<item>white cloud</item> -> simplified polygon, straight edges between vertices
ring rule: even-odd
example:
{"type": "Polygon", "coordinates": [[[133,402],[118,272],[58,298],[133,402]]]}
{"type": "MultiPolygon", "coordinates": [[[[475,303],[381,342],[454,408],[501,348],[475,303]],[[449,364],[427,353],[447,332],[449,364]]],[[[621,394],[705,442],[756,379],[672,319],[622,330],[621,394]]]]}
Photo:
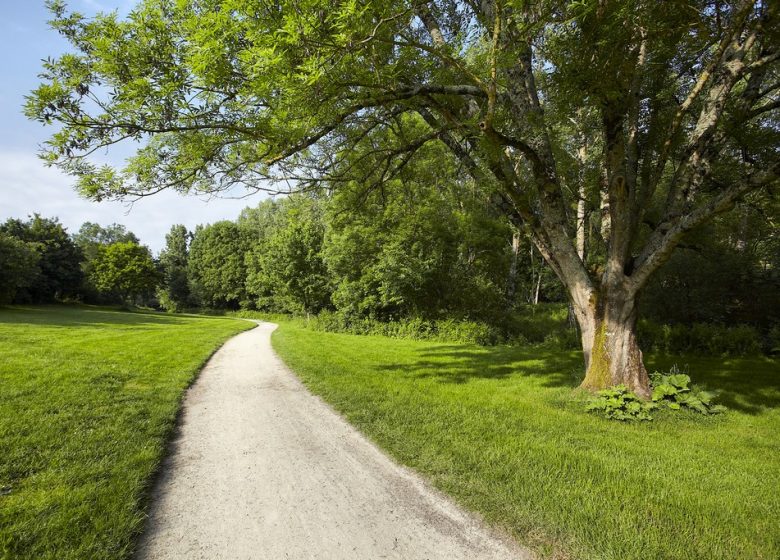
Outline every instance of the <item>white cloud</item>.
{"type": "Polygon", "coordinates": [[[0,221],[10,218],[23,218],[36,212],[46,217],[58,217],[69,232],[75,232],[85,220],[105,225],[114,222],[123,224],[157,253],[165,244],[165,235],[173,224],[181,223],[191,229],[198,225],[225,219],[235,219],[244,207],[257,205],[263,197],[258,195],[241,200],[229,199],[217,199],[205,200],[200,198],[180,195],[174,192],[165,192],[140,200],[131,206],[116,202],[92,202],[80,197],[73,189],[73,180],[56,169],[46,167],[36,156],[22,152],[7,151],[0,153],[0,221]]]}

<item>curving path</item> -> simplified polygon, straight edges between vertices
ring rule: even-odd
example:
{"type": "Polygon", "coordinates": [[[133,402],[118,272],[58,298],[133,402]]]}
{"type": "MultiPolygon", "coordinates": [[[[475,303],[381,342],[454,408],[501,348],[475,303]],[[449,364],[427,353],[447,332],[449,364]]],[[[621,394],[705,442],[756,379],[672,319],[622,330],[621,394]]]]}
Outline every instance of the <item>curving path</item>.
{"type": "Polygon", "coordinates": [[[421,559],[462,560],[531,558],[529,554],[493,533],[405,468],[398,466],[324,403],[305,388],[272,351],[269,338],[276,325],[260,322],[258,327],[232,338],[214,355],[186,395],[180,428],[153,494],[151,512],[136,555],[142,559],[234,560],[263,559],[421,559]]]}

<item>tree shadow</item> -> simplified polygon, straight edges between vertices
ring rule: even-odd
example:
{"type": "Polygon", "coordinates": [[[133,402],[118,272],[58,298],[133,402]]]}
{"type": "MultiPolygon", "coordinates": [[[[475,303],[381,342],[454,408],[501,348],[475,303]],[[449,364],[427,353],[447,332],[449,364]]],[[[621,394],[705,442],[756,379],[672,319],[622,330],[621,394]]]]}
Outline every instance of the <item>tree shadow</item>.
{"type": "Polygon", "coordinates": [[[724,405],[728,408],[752,415],[758,415],[780,407],[780,361],[764,357],[742,358],[720,358],[693,356],[651,356],[647,361],[648,371],[668,371],[673,365],[677,365],[681,372],[690,376],[693,384],[718,393],[717,403],[724,405]]]}
{"type": "Polygon", "coordinates": [[[161,312],[104,308],[85,306],[48,305],[44,306],[22,306],[0,307],[0,324],[33,325],[40,326],[74,328],[81,327],[97,327],[103,325],[112,325],[130,327],[138,327],[183,324],[193,316],[186,316],[173,315],[161,312]]]}
{"type": "Polygon", "coordinates": [[[432,379],[441,383],[462,384],[479,379],[490,379],[501,380],[513,376],[536,377],[545,387],[575,387],[580,383],[583,374],[582,361],[576,352],[531,346],[519,347],[512,346],[476,347],[453,345],[444,345],[420,350],[415,361],[404,363],[382,363],[375,366],[378,371],[391,372],[400,372],[405,376],[421,379],[432,379]]]}
{"type": "MultiPolygon", "coordinates": [[[[414,361],[400,363],[378,363],[374,368],[380,372],[391,372],[411,378],[434,380],[441,383],[464,384],[472,380],[485,379],[503,380],[515,376],[534,378],[541,387],[559,388],[563,387],[574,388],[580,384],[584,375],[581,353],[542,346],[510,346],[480,347],[456,345],[442,345],[423,348],[416,352],[414,361]]],[[[755,416],[780,407],[780,361],[764,357],[723,359],[693,356],[647,356],[646,363],[649,371],[667,371],[675,363],[682,371],[690,375],[695,385],[718,393],[717,402],[733,410],[755,416]]]]}

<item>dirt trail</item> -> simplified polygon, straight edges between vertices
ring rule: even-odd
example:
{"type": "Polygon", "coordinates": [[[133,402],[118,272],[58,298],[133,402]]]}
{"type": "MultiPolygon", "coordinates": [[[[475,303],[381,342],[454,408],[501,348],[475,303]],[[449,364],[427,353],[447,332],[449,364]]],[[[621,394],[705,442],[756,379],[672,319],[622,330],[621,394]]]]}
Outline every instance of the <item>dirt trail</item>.
{"type": "Polygon", "coordinates": [[[425,559],[460,560],[531,558],[529,554],[494,534],[407,469],[398,466],[317,397],[310,394],[271,350],[270,335],[276,325],[263,323],[231,339],[211,359],[185,398],[181,425],[153,495],[150,516],[136,556],[142,559],[270,559],[425,559]]]}

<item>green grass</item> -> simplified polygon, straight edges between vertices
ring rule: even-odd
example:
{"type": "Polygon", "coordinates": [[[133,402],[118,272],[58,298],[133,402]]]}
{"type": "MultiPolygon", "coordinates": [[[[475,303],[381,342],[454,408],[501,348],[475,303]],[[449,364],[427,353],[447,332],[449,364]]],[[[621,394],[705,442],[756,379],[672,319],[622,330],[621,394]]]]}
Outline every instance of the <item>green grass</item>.
{"type": "Polygon", "coordinates": [[[145,495],[174,424],[183,392],[207,358],[224,340],[252,325],[233,319],[206,318],[122,312],[83,307],[52,307],[0,308],[0,559],[116,559],[130,556],[134,536],[143,527],[145,495]]]}
{"type": "Polygon", "coordinates": [[[762,359],[727,360],[671,357],[649,358],[649,368],[667,368],[674,363],[689,369],[695,383],[723,391],[721,401],[731,409],[723,416],[703,417],[688,413],[657,413],[653,423],[622,424],[585,413],[582,409],[583,394],[575,389],[583,370],[577,353],[538,347],[484,347],[315,332],[284,321],[272,338],[276,350],[314,392],[320,394],[356,426],[403,463],[426,475],[435,485],[546,556],[598,559],[780,559],[780,374],[777,361],[762,359]]]}

